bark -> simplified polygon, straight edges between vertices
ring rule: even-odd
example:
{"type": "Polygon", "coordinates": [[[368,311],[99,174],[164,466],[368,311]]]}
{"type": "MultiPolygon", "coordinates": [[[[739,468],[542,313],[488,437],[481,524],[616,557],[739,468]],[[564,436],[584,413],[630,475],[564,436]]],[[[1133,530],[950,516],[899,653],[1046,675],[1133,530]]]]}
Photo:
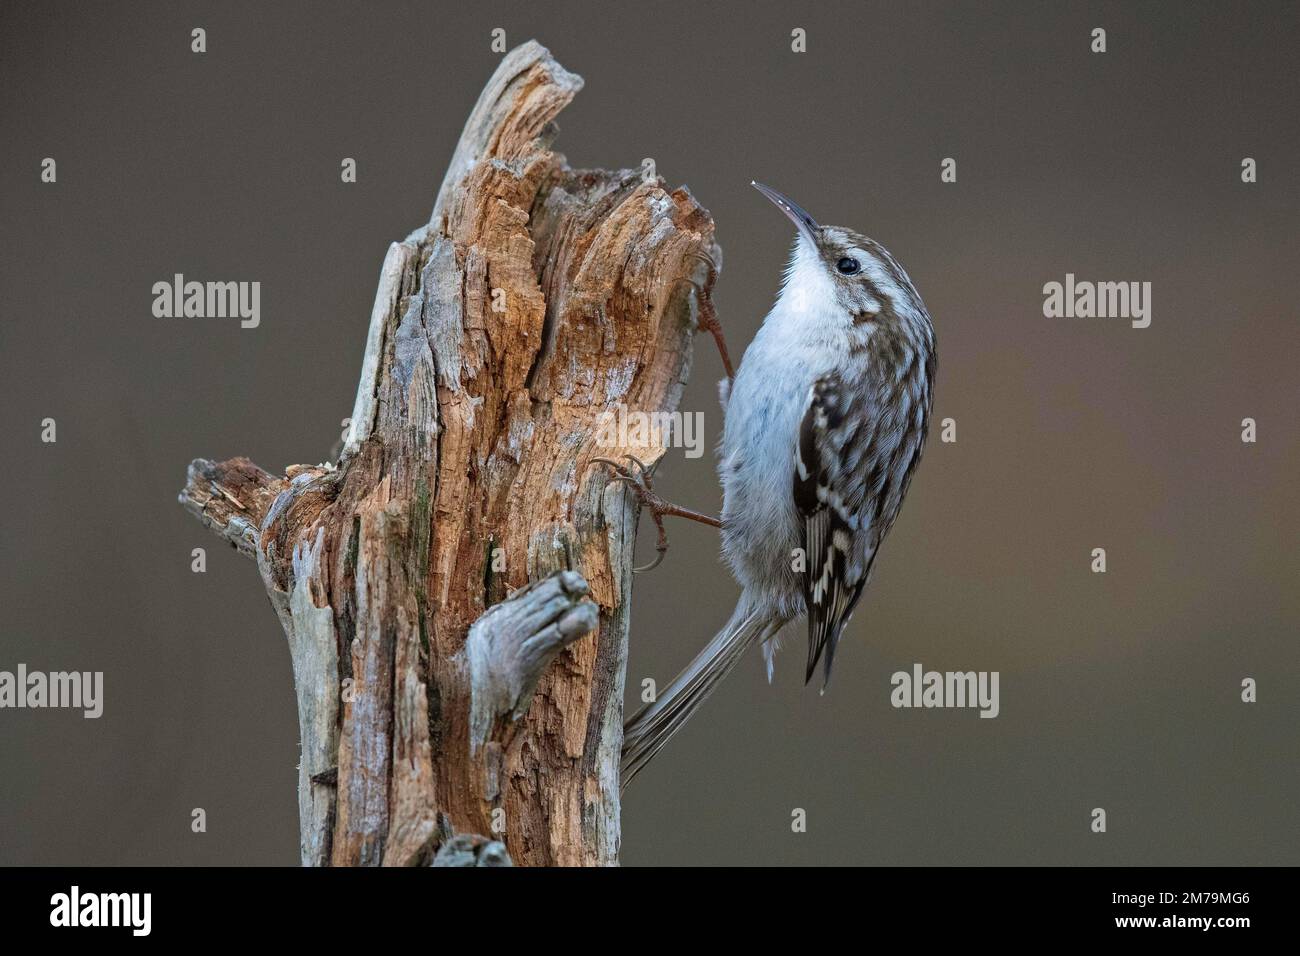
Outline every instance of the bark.
{"type": "Polygon", "coordinates": [[[350,427],[339,462],[269,474],[244,458],[193,462],[180,501],[212,529],[255,560],[291,647],[301,733],[299,792],[302,862],[306,865],[421,865],[439,859],[500,863],[502,856],[524,865],[613,864],[619,849],[619,754],[637,508],[632,494],[590,459],[632,453],[651,463],[664,451],[657,444],[622,447],[601,441],[604,416],[624,408],[654,413],[675,410],[687,374],[707,255],[717,259],[712,220],[687,191],[636,171],[573,170],[551,149],[556,117],[582,84],[531,41],[506,56],[473,108],[427,224],[390,247],[381,270],[350,427]]]}

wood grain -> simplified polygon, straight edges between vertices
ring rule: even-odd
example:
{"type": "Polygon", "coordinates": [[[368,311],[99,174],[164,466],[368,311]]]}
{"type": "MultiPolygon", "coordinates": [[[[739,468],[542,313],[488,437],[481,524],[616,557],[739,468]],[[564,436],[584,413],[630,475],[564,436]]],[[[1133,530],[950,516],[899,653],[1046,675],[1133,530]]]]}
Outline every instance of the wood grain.
{"type": "MultiPolygon", "coordinates": [[[[619,759],[636,512],[632,498],[592,457],[633,453],[652,463],[664,449],[596,447],[602,417],[620,406],[649,413],[675,410],[689,369],[704,254],[717,258],[711,217],[688,192],[636,171],[574,170],[552,149],[556,117],[582,84],[531,41],[505,56],[470,115],[428,223],[391,247],[382,266],[352,418],[339,462],[272,476],[243,459],[193,463],[180,501],[204,523],[257,561],[293,653],[302,738],[300,786],[302,860],[305,865],[428,865],[447,832],[488,835],[519,865],[600,865],[616,863],[619,845],[619,759]],[[531,662],[521,711],[496,707],[471,741],[472,692],[466,635],[487,610],[519,593],[520,608],[557,572],[572,572],[561,591],[596,608],[594,631],[579,633],[576,619],[531,662]]],[[[505,702],[521,675],[502,673],[483,678],[505,702]]],[[[530,639],[518,613],[500,613],[513,629],[500,648],[530,639]]],[[[491,661],[520,661],[518,652],[479,660],[491,661]]]]}

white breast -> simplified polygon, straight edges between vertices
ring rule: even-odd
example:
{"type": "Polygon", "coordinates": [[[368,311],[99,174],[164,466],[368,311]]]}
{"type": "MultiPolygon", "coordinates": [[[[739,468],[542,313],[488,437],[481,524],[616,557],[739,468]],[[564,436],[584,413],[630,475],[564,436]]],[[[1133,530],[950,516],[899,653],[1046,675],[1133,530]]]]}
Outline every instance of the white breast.
{"type": "Polygon", "coordinates": [[[741,585],[779,594],[794,607],[801,605],[800,582],[791,569],[792,550],[800,546],[802,532],[793,500],[793,480],[798,431],[813,382],[831,369],[847,348],[847,317],[838,313],[830,283],[811,249],[798,242],[782,292],[744,356],[728,397],[719,471],[724,490],[724,553],[741,585]]]}

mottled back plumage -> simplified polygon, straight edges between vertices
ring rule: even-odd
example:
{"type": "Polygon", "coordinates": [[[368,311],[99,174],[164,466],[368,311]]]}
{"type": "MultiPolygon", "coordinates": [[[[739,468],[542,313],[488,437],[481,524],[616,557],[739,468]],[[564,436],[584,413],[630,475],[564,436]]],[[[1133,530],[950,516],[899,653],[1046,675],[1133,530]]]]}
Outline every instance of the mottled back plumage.
{"type": "Polygon", "coordinates": [[[934,351],[884,343],[893,333],[882,327],[867,344],[865,361],[850,363],[846,370],[821,377],[815,382],[800,427],[793,487],[794,504],[804,520],[804,544],[807,566],[803,584],[809,639],[805,680],[810,680],[818,659],[825,653],[824,682],[829,682],[835,650],[841,634],[868,581],[878,548],[898,513],[927,436],[935,361],[934,351]]]}

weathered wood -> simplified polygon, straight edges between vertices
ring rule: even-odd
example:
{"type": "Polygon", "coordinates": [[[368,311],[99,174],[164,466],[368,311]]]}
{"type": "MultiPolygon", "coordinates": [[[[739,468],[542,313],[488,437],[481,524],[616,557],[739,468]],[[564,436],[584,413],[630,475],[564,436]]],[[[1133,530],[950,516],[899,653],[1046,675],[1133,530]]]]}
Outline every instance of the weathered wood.
{"type": "Polygon", "coordinates": [[[513,865],[505,846],[497,841],[491,841],[476,835],[455,835],[440,846],[431,865],[437,867],[508,867],[513,865]]]}
{"type": "Polygon", "coordinates": [[[193,463],[181,501],[209,527],[255,558],[293,653],[302,738],[299,798],[303,864],[421,865],[452,832],[501,841],[520,865],[616,863],[619,843],[619,756],[636,509],[631,495],[591,459],[633,453],[652,463],[663,448],[596,446],[603,421],[619,408],[658,413],[676,408],[687,372],[706,255],[717,259],[712,220],[687,191],[636,171],[576,171],[550,149],[556,116],[582,84],[531,41],[506,55],[470,116],[428,223],[390,248],[381,269],[351,421],[337,465],[301,466],[275,478],[243,459],[193,463]]]}
{"type": "Polygon", "coordinates": [[[490,741],[502,746],[508,743],[516,721],[527,711],[538,681],[550,661],[564,647],[593,630],[599,621],[597,605],[584,599],[589,589],[579,573],[562,570],[524,588],[490,608],[470,628],[465,650],[469,668],[471,704],[470,723],[470,748],[472,758],[490,741]]]}

